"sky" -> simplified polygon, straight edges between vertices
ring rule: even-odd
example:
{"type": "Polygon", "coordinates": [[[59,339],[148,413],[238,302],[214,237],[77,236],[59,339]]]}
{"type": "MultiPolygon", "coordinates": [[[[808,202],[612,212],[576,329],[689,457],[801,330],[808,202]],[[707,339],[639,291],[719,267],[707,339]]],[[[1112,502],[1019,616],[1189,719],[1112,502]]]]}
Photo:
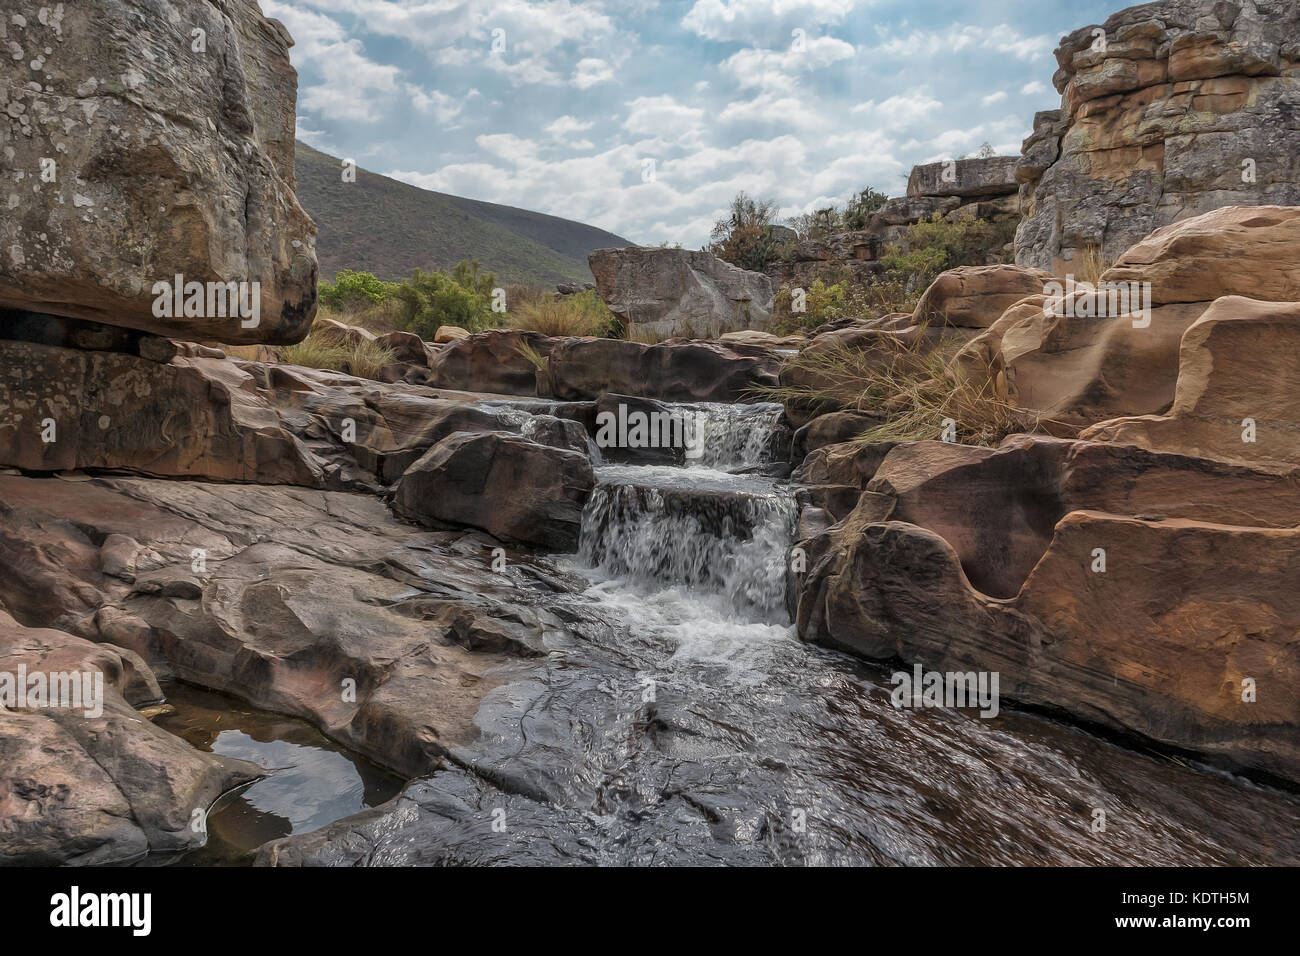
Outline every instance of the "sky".
{"type": "Polygon", "coordinates": [[[305,142],[363,167],[424,188],[531,209],[589,223],[641,244],[675,243],[699,249],[737,191],[775,202],[783,218],[840,202],[868,186],[899,197],[912,165],[975,154],[987,142],[1000,154],[1016,154],[1037,110],[1057,108],[1054,49],[1063,34],[1094,24],[1125,5],[1121,0],[455,0],[259,0],[264,13],[282,21],[296,40],[290,56],[299,73],[298,135],[305,142]]]}

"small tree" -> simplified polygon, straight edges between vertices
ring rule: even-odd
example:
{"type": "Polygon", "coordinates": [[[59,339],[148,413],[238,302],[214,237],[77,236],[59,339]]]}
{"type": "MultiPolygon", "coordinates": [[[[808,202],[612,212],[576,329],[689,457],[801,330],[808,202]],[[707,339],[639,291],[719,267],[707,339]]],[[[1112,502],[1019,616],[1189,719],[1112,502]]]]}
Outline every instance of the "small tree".
{"type": "Polygon", "coordinates": [[[753,199],[741,190],[732,201],[727,216],[716,223],[706,250],[719,258],[745,269],[760,271],[777,255],[778,240],[771,230],[777,209],[775,202],[753,199]]]}
{"type": "Polygon", "coordinates": [[[889,198],[883,193],[868,186],[848,201],[842,218],[845,228],[849,230],[861,230],[867,227],[873,214],[887,202],[889,198]]]}

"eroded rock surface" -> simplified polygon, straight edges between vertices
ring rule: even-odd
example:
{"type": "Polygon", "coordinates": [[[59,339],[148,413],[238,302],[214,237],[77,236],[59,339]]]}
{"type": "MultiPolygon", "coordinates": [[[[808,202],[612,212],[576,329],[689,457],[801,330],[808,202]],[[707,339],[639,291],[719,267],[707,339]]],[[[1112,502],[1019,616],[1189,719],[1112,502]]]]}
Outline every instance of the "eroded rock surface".
{"type": "Polygon", "coordinates": [[[624,248],[595,250],[588,258],[599,295],[611,311],[631,327],[665,336],[713,336],[726,331],[765,328],[773,312],[774,292],[771,281],[764,273],[746,271],[703,251],[637,246],[624,248]]]}
{"type": "Polygon", "coordinates": [[[6,154],[5,216],[0,221],[0,306],[66,315],[169,335],[227,342],[292,342],[304,337],[316,310],[315,226],[295,200],[293,168],[296,74],[288,60],[289,36],[278,22],[264,18],[254,0],[163,0],[146,8],[126,0],[53,4],[38,0],[11,0],[0,25],[0,45],[7,49],[0,70],[0,151],[6,154]],[[259,282],[257,325],[248,316],[208,312],[205,293],[204,315],[156,315],[154,283],[187,282],[259,282]]]}
{"type": "Polygon", "coordinates": [[[804,545],[813,558],[798,601],[801,636],[877,659],[919,660],[940,671],[999,671],[1003,695],[1179,747],[1212,754],[1227,764],[1300,780],[1300,703],[1287,691],[1300,673],[1300,602],[1285,581],[1300,568],[1300,476],[1294,469],[1277,473],[1123,446],[1016,436],[996,450],[925,441],[896,446],[881,463],[851,515],[804,545]],[[1251,686],[1275,688],[1269,700],[1247,694],[1251,686]]]}
{"type": "Polygon", "coordinates": [[[422,532],[398,520],[374,496],[294,488],[138,479],[103,479],[84,483],[0,475],[0,601],[26,626],[56,626],[92,640],[111,642],[139,654],[162,679],[176,678],[238,696],[261,708],[306,718],[333,739],[403,775],[413,776],[436,766],[450,744],[470,740],[479,699],[507,672],[493,669],[544,652],[548,633],[564,625],[547,609],[545,597],[559,585],[525,559],[508,552],[501,570],[492,570],[496,540],[467,532],[422,532]]]}
{"type": "Polygon", "coordinates": [[[154,702],[162,696],[152,672],[134,652],[104,644],[95,644],[59,630],[23,627],[0,610],[0,673],[34,675],[99,674],[103,693],[93,713],[84,707],[52,706],[0,710],[0,862],[12,865],[101,864],[130,861],[150,852],[174,852],[201,846],[205,833],[192,826],[224,791],[262,775],[256,765],[200,751],[145,719],[133,706],[154,702]]]}

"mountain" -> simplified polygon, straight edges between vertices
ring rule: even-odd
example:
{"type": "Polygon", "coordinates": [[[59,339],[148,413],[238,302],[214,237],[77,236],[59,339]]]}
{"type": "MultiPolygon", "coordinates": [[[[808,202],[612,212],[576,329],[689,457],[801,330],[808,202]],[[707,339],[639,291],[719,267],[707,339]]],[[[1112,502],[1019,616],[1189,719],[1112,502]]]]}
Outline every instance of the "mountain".
{"type": "Polygon", "coordinates": [[[298,200],[318,224],[317,251],[322,281],[331,281],[340,269],[348,268],[371,272],[391,281],[409,276],[413,269],[448,269],[463,259],[477,259],[503,282],[550,286],[563,281],[592,282],[586,255],[596,248],[633,245],[629,240],[585,224],[522,209],[425,190],[358,168],[355,183],[341,180],[341,161],[298,141],[295,164],[298,200]]]}

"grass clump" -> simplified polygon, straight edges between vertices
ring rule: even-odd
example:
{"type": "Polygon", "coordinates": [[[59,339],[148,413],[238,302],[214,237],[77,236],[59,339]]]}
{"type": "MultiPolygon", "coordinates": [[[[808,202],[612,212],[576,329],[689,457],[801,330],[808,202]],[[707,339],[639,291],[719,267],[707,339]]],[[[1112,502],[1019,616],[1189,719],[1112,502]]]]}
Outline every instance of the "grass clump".
{"type": "Polygon", "coordinates": [[[306,338],[301,342],[279,349],[281,361],[288,364],[312,368],[333,370],[364,378],[377,379],[382,369],[395,361],[391,350],[371,340],[358,338],[349,343],[335,330],[315,325],[306,338]]]}
{"type": "Polygon", "coordinates": [[[565,296],[545,295],[514,301],[506,324],[511,328],[539,332],[548,336],[577,336],[622,337],[623,323],[606,306],[593,289],[565,296]]]}
{"type": "Polygon", "coordinates": [[[866,442],[923,440],[949,437],[964,444],[995,445],[1010,434],[1041,430],[1038,417],[998,396],[992,382],[963,376],[953,370],[953,359],[962,346],[958,340],[940,340],[937,344],[921,334],[898,335],[882,331],[867,348],[840,342],[802,352],[789,362],[798,383],[761,389],[766,400],[790,403],[818,414],[839,410],[866,411],[884,419],[866,430],[855,440],[866,442]]]}

